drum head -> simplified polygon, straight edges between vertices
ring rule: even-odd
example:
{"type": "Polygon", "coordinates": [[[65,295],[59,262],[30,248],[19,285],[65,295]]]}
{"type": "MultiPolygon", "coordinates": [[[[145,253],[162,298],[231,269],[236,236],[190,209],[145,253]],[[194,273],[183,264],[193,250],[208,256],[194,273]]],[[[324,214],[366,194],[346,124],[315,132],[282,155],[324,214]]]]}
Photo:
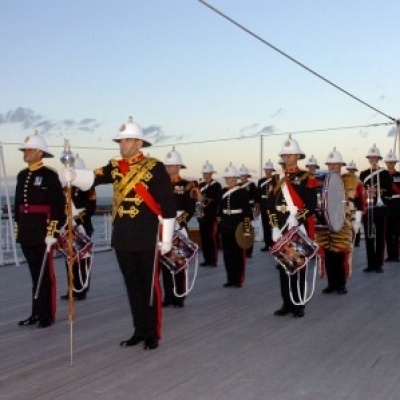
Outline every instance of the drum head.
{"type": "Polygon", "coordinates": [[[339,172],[332,171],[326,176],[323,187],[324,211],[326,221],[330,230],[337,233],[342,229],[345,221],[345,192],[342,178],[339,172]]]}

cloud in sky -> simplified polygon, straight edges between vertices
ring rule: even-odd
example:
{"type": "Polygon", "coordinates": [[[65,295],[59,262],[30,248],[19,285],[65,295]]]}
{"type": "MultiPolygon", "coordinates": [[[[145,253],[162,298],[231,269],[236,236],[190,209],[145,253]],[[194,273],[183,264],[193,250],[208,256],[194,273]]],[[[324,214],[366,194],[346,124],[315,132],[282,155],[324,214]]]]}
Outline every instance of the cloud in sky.
{"type": "Polygon", "coordinates": [[[396,136],[397,132],[397,128],[398,127],[394,126],[392,127],[388,130],[387,135],[388,137],[392,137],[396,136]]]}
{"type": "Polygon", "coordinates": [[[274,126],[270,125],[266,126],[260,128],[260,124],[256,123],[254,123],[244,127],[239,130],[240,137],[244,138],[245,137],[256,137],[258,136],[271,134],[275,131],[274,126]]]}
{"type": "Polygon", "coordinates": [[[0,125],[7,124],[18,124],[25,130],[38,130],[41,134],[55,135],[59,135],[65,131],[71,134],[71,131],[75,131],[93,133],[101,124],[96,119],[90,118],[85,118],[79,121],[72,118],[67,118],[59,121],[55,121],[38,114],[33,109],[22,107],[17,107],[16,109],[8,111],[4,113],[0,113],[0,125]]]}
{"type": "Polygon", "coordinates": [[[171,141],[175,142],[180,140],[184,137],[181,135],[167,135],[160,126],[156,125],[152,125],[143,129],[144,134],[147,139],[153,144],[169,141],[171,141]]]}

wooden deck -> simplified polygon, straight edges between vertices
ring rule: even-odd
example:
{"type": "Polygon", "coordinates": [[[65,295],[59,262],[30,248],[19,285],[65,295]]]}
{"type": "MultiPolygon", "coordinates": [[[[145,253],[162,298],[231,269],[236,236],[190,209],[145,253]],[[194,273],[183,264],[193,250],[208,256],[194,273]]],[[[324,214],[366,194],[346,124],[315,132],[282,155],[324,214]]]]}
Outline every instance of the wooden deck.
{"type": "MultiPolygon", "coordinates": [[[[355,265],[347,296],[320,294],[326,282],[318,279],[315,295],[306,308],[306,316],[301,319],[273,316],[273,311],[281,306],[277,271],[271,257],[260,252],[257,242],[253,257],[248,263],[246,284],[242,289],[222,289],[226,277],[221,259],[218,268],[200,268],[196,284],[183,309],[168,309],[164,311],[163,338],[157,351],[144,351],[141,345],[131,348],[120,348],[119,342],[130,337],[132,331],[127,299],[122,279],[112,252],[96,253],[90,294],[86,301],[76,303],[76,319],[74,325],[74,364],[70,367],[70,329],[67,304],[59,301],[56,325],[46,329],[18,327],[17,321],[28,316],[30,309],[30,279],[26,263],[19,267],[8,266],[0,267],[0,399],[134,399],[138,400],[237,399],[319,399],[400,399],[400,263],[387,263],[384,274],[366,274],[362,272],[365,262],[365,250],[363,246],[355,250],[355,265]]],[[[57,262],[58,296],[66,291],[66,276],[63,262],[60,258],[57,262]]]]}

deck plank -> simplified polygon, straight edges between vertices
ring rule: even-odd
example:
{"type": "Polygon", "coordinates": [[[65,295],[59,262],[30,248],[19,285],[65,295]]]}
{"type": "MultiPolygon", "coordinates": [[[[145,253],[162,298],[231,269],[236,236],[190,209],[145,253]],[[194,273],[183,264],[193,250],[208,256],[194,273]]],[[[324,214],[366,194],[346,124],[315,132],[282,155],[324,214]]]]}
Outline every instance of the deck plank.
{"type": "MultiPolygon", "coordinates": [[[[183,309],[165,309],[163,315],[163,338],[157,351],[145,351],[139,346],[127,349],[117,345],[132,334],[131,322],[124,285],[113,252],[96,253],[90,292],[87,301],[76,302],[76,318],[74,324],[74,366],[70,366],[70,328],[67,302],[58,302],[57,323],[45,330],[17,327],[16,322],[30,314],[30,276],[26,265],[0,267],[0,391],[2,399],[180,399],[398,399],[400,395],[399,333],[400,329],[399,306],[400,263],[387,263],[384,274],[364,274],[365,252],[363,246],[355,250],[353,275],[348,285],[349,293],[345,296],[320,294],[326,282],[318,279],[315,295],[306,308],[306,315],[302,320],[289,317],[276,318],[272,314],[281,304],[277,272],[272,257],[261,252],[257,242],[253,258],[249,260],[245,285],[242,289],[223,289],[225,275],[221,260],[218,268],[200,268],[196,284],[183,309]]],[[[57,258],[56,267],[58,297],[66,291],[66,274],[63,260],[57,258]]]]}

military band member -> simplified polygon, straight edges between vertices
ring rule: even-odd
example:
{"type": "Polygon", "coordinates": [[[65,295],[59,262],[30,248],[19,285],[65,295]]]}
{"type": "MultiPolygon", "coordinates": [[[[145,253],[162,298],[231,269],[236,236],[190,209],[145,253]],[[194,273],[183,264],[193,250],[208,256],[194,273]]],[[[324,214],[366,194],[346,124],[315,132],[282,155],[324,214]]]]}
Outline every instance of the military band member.
{"type": "MultiPolygon", "coordinates": [[[[274,188],[272,200],[272,206],[270,210],[270,223],[272,230],[274,243],[282,237],[282,230],[285,226],[289,229],[299,225],[303,225],[311,239],[313,230],[313,215],[315,211],[317,203],[317,199],[315,187],[317,186],[316,179],[310,175],[307,171],[300,170],[297,164],[299,159],[304,159],[305,155],[301,150],[297,142],[290,136],[284,143],[279,155],[281,156],[285,166],[284,174],[274,188]]],[[[282,316],[292,313],[295,318],[304,316],[305,305],[300,304],[300,298],[304,298],[305,280],[305,268],[301,269],[298,274],[288,276],[283,267],[279,264],[278,266],[280,278],[281,294],[283,302],[281,308],[275,311],[273,315],[282,316]],[[290,286],[292,290],[293,302],[290,295],[290,286]]]]}
{"type": "Polygon", "coordinates": [[[320,168],[316,159],[313,155],[309,158],[309,159],[305,166],[307,167],[310,174],[311,175],[315,175],[315,174],[320,168]]]}
{"type": "Polygon", "coordinates": [[[83,190],[88,190],[92,185],[113,184],[114,188],[113,215],[113,226],[111,244],[115,251],[119,266],[123,276],[127,290],[134,328],[134,332],[131,338],[120,343],[121,346],[134,346],[144,341],[144,349],[154,349],[158,347],[161,331],[161,287],[159,281],[158,259],[155,246],[159,246],[161,254],[167,254],[171,249],[175,224],[176,206],[168,175],[162,162],[152,157],[143,155],[141,148],[152,145],[146,139],[142,130],[138,124],[129,118],[128,122],[122,125],[113,140],[119,144],[121,159],[113,159],[105,166],[92,171],[64,169],[63,173],[66,181],[83,190]],[[160,219],[162,219],[161,242],[159,242],[159,233],[160,219]]]}
{"type": "MultiPolygon", "coordinates": [[[[257,198],[257,187],[255,183],[248,179],[252,177],[249,170],[243,163],[239,170],[240,180],[240,184],[242,188],[246,189],[247,193],[248,193],[249,203],[251,210],[253,219],[257,198]]],[[[253,252],[253,246],[246,250],[246,257],[251,259],[253,252]]]]}
{"type": "Polygon", "coordinates": [[[272,231],[269,222],[269,212],[272,207],[272,196],[273,188],[276,184],[279,179],[279,175],[277,174],[274,175],[275,170],[272,162],[269,159],[265,164],[263,168],[264,172],[264,177],[259,180],[257,184],[257,200],[256,213],[259,213],[261,216],[262,230],[263,228],[264,247],[260,250],[264,252],[269,250],[273,243],[272,236],[272,231]]]}
{"type": "MultiPolygon", "coordinates": [[[[365,197],[364,187],[361,182],[358,178],[359,185],[358,183],[358,193],[361,189],[364,194],[364,197],[362,199],[361,198],[358,194],[356,197],[355,202],[359,202],[356,204],[355,205],[357,209],[363,209],[365,212],[365,197]],[[361,204],[360,201],[362,201],[362,202],[361,204]]],[[[346,168],[348,175],[355,176],[356,176],[356,172],[358,171],[357,167],[353,160],[349,162],[346,168]]],[[[360,246],[361,236],[361,229],[358,229],[358,232],[355,232],[353,228],[353,234],[356,236],[353,236],[353,242],[355,247],[359,247],[360,246]]]]}
{"type": "Polygon", "coordinates": [[[65,220],[65,201],[63,191],[57,172],[45,166],[42,158],[49,158],[54,156],[49,152],[45,139],[37,133],[27,137],[24,144],[19,148],[23,153],[23,159],[29,166],[18,173],[15,195],[15,222],[16,240],[20,245],[29,267],[32,280],[32,307],[31,316],[19,322],[20,326],[36,325],[40,328],[45,328],[53,324],[55,320],[56,304],[56,291],[51,246],[56,243],[60,228],[65,220]],[[45,254],[47,258],[37,300],[35,297],[42,265],[45,254]]]}
{"type": "Polygon", "coordinates": [[[226,268],[227,280],[222,287],[234,287],[239,288],[243,285],[245,278],[246,256],[245,250],[238,246],[235,234],[238,225],[243,222],[246,229],[250,232],[251,211],[247,191],[238,184],[239,172],[231,163],[224,171],[223,178],[225,178],[226,186],[222,190],[220,207],[218,212],[219,224],[219,230],[221,237],[225,267],[226,268]]]}
{"type": "MultiPolygon", "coordinates": [[[[195,210],[196,196],[196,182],[185,180],[180,175],[180,170],[186,168],[182,161],[180,153],[173,149],[166,155],[164,162],[167,172],[170,178],[171,186],[176,203],[177,215],[176,229],[181,231],[188,238],[188,223],[194,214],[195,210]]],[[[171,273],[167,267],[163,265],[162,270],[164,293],[163,307],[167,307],[171,305],[180,308],[184,307],[185,293],[187,289],[186,284],[186,278],[187,270],[184,269],[175,274],[175,289],[176,293],[174,293],[174,281],[171,273]]]]}
{"type": "MultiPolygon", "coordinates": [[[[71,189],[71,198],[73,206],[73,217],[76,230],[84,235],[91,237],[94,230],[92,222],[92,217],[96,211],[96,192],[94,188],[84,191],[80,190],[78,187],[72,186],[71,189]]],[[[85,300],[89,289],[90,277],[92,262],[92,250],[88,249],[87,253],[81,257],[78,253],[74,259],[72,268],[73,276],[73,296],[76,301],[85,300]]],[[[84,160],[77,155],[75,162],[75,169],[86,169],[84,160]]],[[[69,293],[61,296],[61,300],[69,300],[69,293]]],[[[66,264],[68,273],[68,261],[66,264]]]]}
{"type": "Polygon", "coordinates": [[[212,164],[207,160],[202,169],[202,182],[200,182],[198,189],[198,198],[196,214],[198,219],[202,251],[204,260],[200,265],[203,267],[216,267],[218,260],[218,244],[217,221],[217,212],[219,205],[222,187],[220,183],[217,180],[213,179],[213,174],[216,173],[212,164]]]}
{"type": "Polygon", "coordinates": [[[399,247],[400,213],[400,173],[396,169],[396,164],[398,160],[392,149],[386,156],[383,162],[385,162],[392,181],[392,196],[388,203],[386,231],[386,237],[387,257],[385,261],[399,261],[399,247]]]}
{"type": "Polygon", "coordinates": [[[366,156],[370,164],[370,168],[365,170],[360,173],[360,179],[364,184],[366,194],[367,210],[363,217],[363,222],[365,237],[368,265],[364,272],[372,272],[383,273],[382,269],[385,249],[385,229],[387,213],[387,206],[392,194],[392,184],[389,172],[379,167],[379,162],[382,158],[379,150],[375,144],[369,150],[366,156]]]}
{"type": "MultiPolygon", "coordinates": [[[[331,231],[327,225],[324,229],[318,231],[316,235],[316,241],[322,250],[321,257],[326,271],[328,286],[322,290],[322,293],[327,294],[335,292],[339,294],[347,294],[346,284],[351,272],[351,261],[353,234],[353,225],[352,220],[354,219],[356,225],[359,227],[361,223],[361,217],[364,210],[362,206],[364,196],[363,185],[355,175],[345,174],[342,176],[346,202],[344,223],[339,232],[331,231]],[[356,217],[356,210],[358,212],[356,217]]],[[[341,154],[335,148],[329,154],[326,163],[329,171],[340,174],[342,166],[346,166],[341,154]]]]}

